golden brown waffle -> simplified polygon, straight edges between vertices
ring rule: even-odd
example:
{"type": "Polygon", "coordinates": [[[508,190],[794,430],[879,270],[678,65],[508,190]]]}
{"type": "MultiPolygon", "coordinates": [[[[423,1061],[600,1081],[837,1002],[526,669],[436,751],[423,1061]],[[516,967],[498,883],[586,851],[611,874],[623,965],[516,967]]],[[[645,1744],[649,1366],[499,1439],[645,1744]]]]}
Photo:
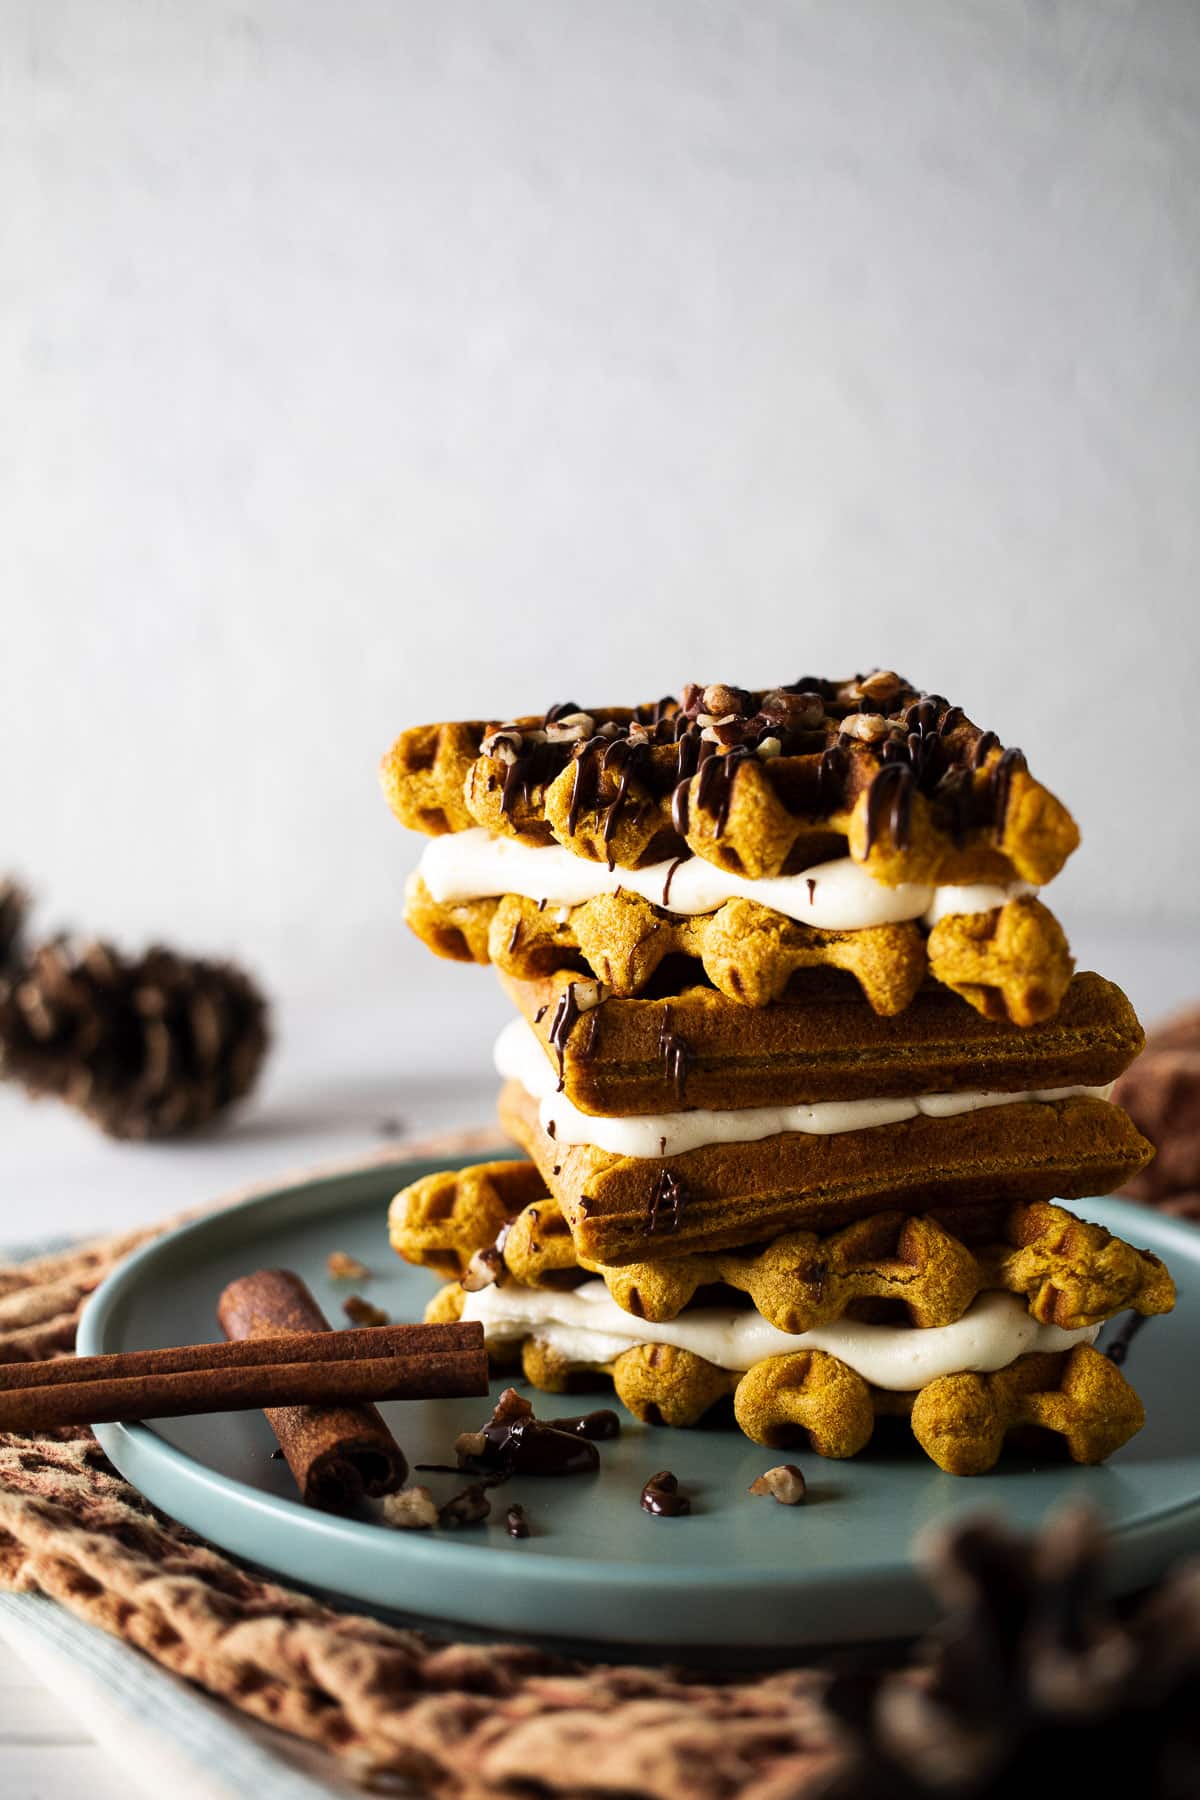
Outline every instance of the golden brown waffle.
{"type": "Polygon", "coordinates": [[[667,956],[687,956],[723,994],[748,1006],[761,1007],[783,996],[796,970],[829,966],[853,974],[873,1010],[884,1015],[907,1008],[927,972],[924,935],[914,923],[895,924],[855,931],[831,931],[800,924],[746,899],[731,900],[711,914],[689,917],[670,915],[632,893],[602,896],[572,908],[566,918],[519,895],[464,903],[434,902],[419,874],[412,876],[406,889],[405,922],[439,956],[491,963],[514,978],[528,979],[585,966],[617,994],[636,995],[651,981],[667,956]]]}
{"type": "Polygon", "coordinates": [[[412,931],[436,954],[456,961],[491,962],[504,974],[523,981],[586,968],[619,996],[640,994],[655,978],[667,957],[685,957],[724,995],[747,1006],[763,1007],[784,997],[798,969],[833,968],[852,974],[873,1011],[886,1017],[906,1010],[927,975],[956,991],[985,1016],[1028,1026],[1053,1015],[1069,983],[1074,964],[1067,941],[1055,917],[1038,900],[1026,895],[984,914],[948,915],[927,936],[914,921],[842,932],[797,923],[748,899],[732,899],[710,914],[688,917],[670,914],[630,892],[600,896],[564,912],[516,895],[462,902],[436,902],[417,872],[406,887],[405,918],[412,931]]]}
{"type": "Polygon", "coordinates": [[[943,1326],[961,1317],[981,1291],[999,1289],[1023,1295],[1037,1320],[1071,1330],[1095,1324],[1131,1307],[1146,1316],[1171,1310],[1175,1286],[1160,1260],[1049,1202],[1009,1207],[994,1238],[969,1246],[933,1218],[882,1212],[826,1236],[792,1231],[763,1246],[681,1256],[613,1268],[579,1258],[563,1214],[528,1163],[448,1171],[425,1177],[397,1194],[389,1212],[390,1241],[400,1256],[454,1278],[511,1279],[526,1287],[562,1287],[592,1274],[602,1277],[612,1297],[631,1317],[661,1322],[677,1318],[701,1290],[721,1284],[747,1294],[760,1314],[782,1332],[801,1333],[879,1300],[901,1304],[913,1326],[943,1326]],[[511,1195],[523,1194],[526,1181],[540,1189],[520,1210],[497,1226],[497,1170],[525,1171],[506,1180],[511,1195]]]}
{"type": "Polygon", "coordinates": [[[967,1229],[995,1214],[999,1203],[1079,1197],[1112,1191],[1154,1153],[1120,1109],[1094,1098],[1012,1103],[938,1119],[923,1115],[896,1124],[823,1136],[789,1133],[754,1142],[711,1145],[663,1160],[617,1157],[587,1145],[557,1146],[540,1127],[537,1105],[517,1083],[502,1088],[499,1111],[502,1128],[531,1157],[564,1213],[580,1254],[609,1266],[760,1242],[794,1229],[825,1231],[882,1209],[928,1212],[967,1229]]]}
{"type": "Polygon", "coordinates": [[[679,703],[668,699],[632,710],[554,707],[545,715],[485,728],[480,722],[416,727],[402,734],[383,762],[384,791],[401,821],[425,832],[464,829],[464,818],[535,844],[557,840],[581,856],[631,868],[690,850],[725,868],[755,878],[809,866],[845,849],[889,885],[908,880],[954,883],[1024,879],[1041,886],[1056,874],[1079,840],[1067,809],[1029,775],[1023,755],[974,725],[940,696],[923,694],[889,670],[844,682],[808,678],[784,688],[753,692],[724,684],[688,685],[679,703]]]}
{"type": "MultiPolygon", "coordinates": [[[[1008,1433],[1033,1428],[1058,1434],[1073,1462],[1091,1465],[1105,1460],[1140,1430],[1145,1421],[1143,1404],[1113,1362],[1084,1343],[1064,1352],[1029,1354],[991,1375],[963,1373],[940,1377],[912,1395],[876,1389],[836,1357],[808,1348],[765,1360],[744,1374],[724,1370],[681,1348],[656,1344],[634,1346],[608,1363],[571,1362],[533,1336],[520,1347],[521,1370],[532,1385],[549,1392],[569,1392],[589,1376],[608,1375],[623,1406],[647,1424],[685,1428],[696,1425],[721,1400],[732,1394],[736,1423],[750,1440],[776,1450],[806,1445],[823,1457],[842,1459],[856,1455],[870,1442],[876,1417],[909,1414],[915,1439],[940,1469],[955,1475],[982,1474],[996,1464],[1008,1433]]],[[[448,1286],[435,1295],[425,1313],[429,1321],[447,1322],[461,1315],[463,1290],[448,1286]]],[[[513,1346],[488,1346],[502,1362],[513,1346]]]]}
{"type": "Polygon", "coordinates": [[[917,1393],[910,1417],[915,1438],[940,1468],[957,1475],[984,1473],[995,1464],[1009,1431],[1026,1427],[1052,1431],[1062,1438],[1074,1463],[1100,1463],[1140,1430],[1146,1419],[1141,1401],[1110,1359],[1083,1344],[1064,1354],[1033,1353],[990,1375],[963,1373],[942,1377],[917,1393]]]}
{"type": "Polygon", "coordinates": [[[506,1224],[545,1194],[545,1186],[530,1163],[509,1159],[480,1164],[427,1178],[408,1191],[412,1198],[403,1211],[404,1253],[408,1261],[430,1267],[447,1279],[459,1279],[476,1251],[493,1242],[506,1224]]]}
{"type": "Polygon", "coordinates": [[[834,971],[815,971],[804,978],[804,991],[766,1008],[747,1010],[709,988],[689,987],[667,999],[611,997],[571,1018],[568,992],[576,979],[564,972],[532,983],[501,977],[505,991],[532,1027],[556,1072],[561,1047],[564,1093],[581,1111],[607,1116],[676,1111],[682,1106],[720,1109],[971,1090],[1026,1091],[1068,1086],[1103,1086],[1129,1065],[1144,1040],[1134,1011],[1120,988],[1092,973],[1076,975],[1054,1017],[1026,1030],[987,1020],[943,987],[925,985],[901,1018],[882,1018],[870,1012],[852,985],[834,971]]]}

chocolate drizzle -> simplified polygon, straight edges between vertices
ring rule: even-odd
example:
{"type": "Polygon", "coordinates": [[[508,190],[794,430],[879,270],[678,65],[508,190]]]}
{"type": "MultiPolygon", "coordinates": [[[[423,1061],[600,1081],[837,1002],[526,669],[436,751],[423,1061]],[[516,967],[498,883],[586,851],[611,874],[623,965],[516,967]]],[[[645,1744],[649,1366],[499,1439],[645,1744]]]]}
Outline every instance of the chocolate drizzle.
{"type": "Polygon", "coordinates": [[[665,1167],[658,1172],[653,1185],[647,1210],[646,1225],[648,1234],[655,1235],[662,1229],[668,1233],[674,1233],[678,1228],[682,1211],[687,1199],[685,1184],[675,1172],[665,1167]]]}
{"type": "Polygon", "coordinates": [[[560,996],[548,1032],[548,1041],[557,1056],[559,1076],[557,1091],[561,1092],[565,1084],[565,1055],[569,1038],[582,1013],[576,994],[576,983],[572,982],[567,985],[560,996]]]}
{"type": "Polygon", "coordinates": [[[1000,747],[1000,741],[994,731],[984,731],[976,742],[972,755],[971,765],[974,770],[982,767],[991,751],[1000,747]]]}
{"type": "Polygon", "coordinates": [[[1003,836],[1010,796],[1012,779],[1015,772],[1027,770],[1027,761],[1020,748],[1012,747],[1004,751],[992,769],[990,780],[993,828],[998,840],[1003,836]]]}
{"type": "Polygon", "coordinates": [[[670,890],[676,872],[683,862],[689,859],[681,855],[672,861],[669,867],[665,878],[662,897],[662,904],[664,908],[669,907],[670,890]]]}
{"type": "Polygon", "coordinates": [[[863,860],[869,857],[886,808],[892,844],[898,851],[908,848],[910,839],[912,798],[914,787],[914,778],[910,765],[889,761],[873,777],[867,796],[866,823],[863,860]]]}
{"type": "Polygon", "coordinates": [[[739,745],[731,749],[724,755],[711,755],[701,763],[696,791],[696,805],[714,819],[714,836],[721,837],[727,823],[732,799],[734,783],[740,766],[752,753],[746,746],[739,745]]]}
{"type": "Polygon", "coordinates": [[[673,827],[679,836],[686,839],[690,822],[690,776],[679,782],[672,794],[671,811],[673,827]]]}
{"type": "Polygon", "coordinates": [[[841,800],[849,765],[848,755],[844,748],[835,743],[829,746],[821,755],[817,770],[818,799],[820,804],[827,812],[835,809],[841,800]]]}
{"type": "Polygon", "coordinates": [[[574,769],[568,807],[567,827],[569,835],[575,836],[581,811],[594,809],[599,789],[600,760],[610,741],[597,735],[576,744],[573,751],[574,769]]]}
{"type": "Polygon", "coordinates": [[[671,1009],[669,1005],[663,1007],[658,1043],[658,1048],[666,1077],[672,1083],[677,1098],[682,1102],[685,1097],[687,1077],[692,1058],[691,1048],[686,1039],[673,1028],[671,1009]]]}
{"type": "Polygon", "coordinates": [[[528,804],[534,791],[554,778],[557,771],[558,754],[554,745],[537,743],[520,750],[506,768],[502,786],[501,810],[504,815],[510,815],[519,800],[528,804]]]}

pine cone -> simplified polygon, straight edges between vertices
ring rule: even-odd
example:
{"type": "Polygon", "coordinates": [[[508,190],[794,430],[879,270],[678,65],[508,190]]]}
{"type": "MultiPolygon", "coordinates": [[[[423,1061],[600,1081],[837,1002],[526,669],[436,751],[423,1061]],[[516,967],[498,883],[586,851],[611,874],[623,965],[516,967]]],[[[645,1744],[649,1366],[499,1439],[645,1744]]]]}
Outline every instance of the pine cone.
{"type": "Polygon", "coordinates": [[[1168,1020],[1149,1034],[1144,1051],[1117,1082],[1112,1098],[1132,1116],[1137,1127],[1158,1147],[1154,1161],[1121,1191],[1127,1196],[1200,1221],[1200,1007],[1194,1007],[1168,1020]]]}
{"type": "Polygon", "coordinates": [[[196,1128],[253,1087],[268,1043],[266,1002],[252,981],[233,965],[185,958],[159,946],[130,961],[99,940],[77,947],[61,937],[43,944],[0,984],[0,1075],[22,1082],[33,1095],[55,1095],[76,1106],[112,1137],[134,1139],[166,1137],[196,1128]]]}
{"type": "Polygon", "coordinates": [[[1123,1622],[1103,1596],[1104,1544],[1099,1525],[1087,1510],[1073,1507],[1051,1520],[1039,1537],[1025,1541],[986,1521],[946,1531],[930,1557],[932,1582],[950,1611],[925,1669],[835,1679],[826,1701],[853,1741],[849,1761],[826,1792],[826,1800],[990,1800],[1062,1790],[1136,1793],[1139,1800],[1192,1800],[1200,1788],[1200,1567],[1185,1569],[1156,1590],[1123,1622]]]}
{"type": "Polygon", "coordinates": [[[29,895],[19,884],[10,879],[0,879],[0,977],[19,957],[21,936],[29,906],[29,895]]]}

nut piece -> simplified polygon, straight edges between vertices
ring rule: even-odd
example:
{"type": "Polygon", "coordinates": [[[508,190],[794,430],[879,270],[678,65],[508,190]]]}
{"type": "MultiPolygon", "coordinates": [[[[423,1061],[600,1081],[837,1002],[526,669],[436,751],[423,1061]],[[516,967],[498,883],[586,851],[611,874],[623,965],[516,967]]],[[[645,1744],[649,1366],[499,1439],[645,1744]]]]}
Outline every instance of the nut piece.
{"type": "Polygon", "coordinates": [[[427,1487],[417,1485],[386,1496],[382,1502],[382,1515],[385,1523],[393,1528],[404,1529],[430,1529],[438,1522],[438,1510],[427,1487]]]}
{"type": "Polygon", "coordinates": [[[877,742],[888,736],[891,729],[886,719],[880,714],[860,714],[850,715],[841,722],[840,730],[843,735],[868,743],[877,742]]]}
{"type": "Polygon", "coordinates": [[[782,724],[794,730],[811,730],[819,728],[823,723],[825,715],[824,702],[819,694],[811,692],[792,693],[774,688],[763,695],[759,714],[769,722],[782,724]]]}
{"type": "Polygon", "coordinates": [[[331,1280],[369,1280],[370,1270],[360,1260],[346,1252],[338,1250],[330,1252],[327,1261],[327,1274],[331,1280]]]}
{"type": "Polygon", "coordinates": [[[465,1292],[476,1292],[498,1282],[505,1268],[502,1252],[493,1245],[475,1253],[471,1258],[463,1275],[461,1284],[465,1292]]]}
{"type": "Polygon", "coordinates": [[[891,670],[877,670],[861,680],[857,685],[858,691],[861,696],[877,702],[884,703],[894,698],[902,689],[904,684],[900,676],[891,670]]]}
{"type": "Polygon", "coordinates": [[[764,1496],[769,1495],[782,1505],[792,1506],[800,1503],[806,1498],[806,1481],[802,1472],[795,1464],[783,1464],[771,1468],[751,1484],[748,1490],[751,1495],[764,1496]]]}
{"type": "Polygon", "coordinates": [[[547,742],[554,743],[578,742],[591,737],[595,730],[595,721],[592,715],[582,711],[576,711],[564,715],[545,726],[545,738],[547,742]]]}
{"type": "Polygon", "coordinates": [[[357,1327],[381,1327],[391,1323],[389,1316],[385,1311],[359,1295],[352,1295],[343,1302],[343,1311],[352,1324],[357,1327]]]}
{"type": "Polygon", "coordinates": [[[724,683],[714,683],[705,687],[702,698],[702,710],[717,720],[723,720],[728,715],[737,716],[744,712],[747,697],[743,690],[724,683]]]}
{"type": "Polygon", "coordinates": [[[524,734],[514,726],[509,725],[486,736],[479,745],[481,755],[498,759],[509,765],[516,761],[517,756],[524,746],[524,734]]]}

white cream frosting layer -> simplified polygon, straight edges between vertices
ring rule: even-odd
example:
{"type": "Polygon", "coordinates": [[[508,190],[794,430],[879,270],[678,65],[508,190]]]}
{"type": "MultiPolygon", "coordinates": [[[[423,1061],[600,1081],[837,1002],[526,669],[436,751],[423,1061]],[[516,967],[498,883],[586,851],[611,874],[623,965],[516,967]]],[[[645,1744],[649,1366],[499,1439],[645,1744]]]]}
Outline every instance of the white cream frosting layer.
{"type": "Polygon", "coordinates": [[[797,921],[829,930],[852,930],[917,919],[932,923],[949,912],[990,912],[1011,898],[1037,891],[1024,882],[936,888],[919,882],[886,887],[848,856],[785,877],[751,879],[724,870],[697,856],[636,869],[614,868],[577,856],[562,845],[532,846],[476,828],[431,839],[417,867],[433,899],[442,905],[512,893],[555,908],[571,907],[619,889],[634,893],[678,916],[707,915],[733,897],[744,897],[797,921]]]}
{"type": "Polygon", "coordinates": [[[1107,1099],[1112,1088],[1079,1086],[1012,1092],[989,1090],[724,1110],[706,1109],[620,1117],[585,1114],[557,1089],[554,1071],[532,1027],[521,1017],[510,1022],[500,1033],[494,1049],[495,1066],[503,1078],[518,1081],[538,1104],[541,1127],[558,1145],[587,1144],[614,1155],[645,1159],[671,1157],[714,1143],[752,1142],[783,1133],[827,1135],[888,1125],[924,1115],[936,1118],[1029,1100],[1050,1101],[1079,1096],[1107,1099]]]}
{"type": "Polygon", "coordinates": [[[752,1309],[710,1307],[687,1310],[674,1320],[657,1323],[632,1319],[612,1299],[602,1280],[591,1280],[570,1291],[529,1288],[508,1281],[466,1295],[463,1319],[481,1321],[489,1339],[512,1342],[535,1336],[574,1363],[605,1364],[636,1344],[659,1343],[681,1347],[720,1367],[744,1372],[765,1359],[805,1348],[824,1350],[847,1364],[872,1385],[896,1391],[914,1391],[941,1376],[962,1371],[990,1372],[1031,1351],[1059,1351],[1096,1340],[1100,1326],[1069,1330],[1035,1321],[1022,1298],[1003,1292],[982,1293],[962,1318],[946,1326],[918,1329],[908,1325],[880,1325],[844,1318],[799,1334],[783,1333],[752,1309]]]}

